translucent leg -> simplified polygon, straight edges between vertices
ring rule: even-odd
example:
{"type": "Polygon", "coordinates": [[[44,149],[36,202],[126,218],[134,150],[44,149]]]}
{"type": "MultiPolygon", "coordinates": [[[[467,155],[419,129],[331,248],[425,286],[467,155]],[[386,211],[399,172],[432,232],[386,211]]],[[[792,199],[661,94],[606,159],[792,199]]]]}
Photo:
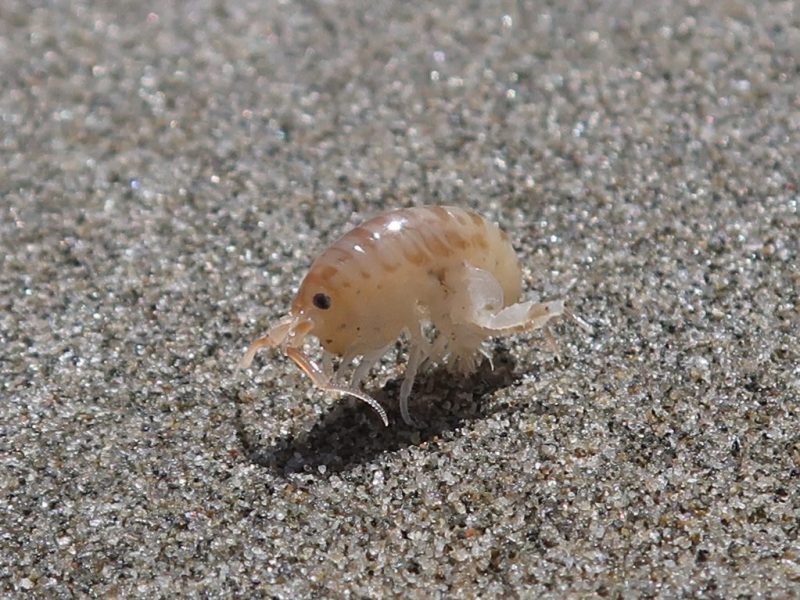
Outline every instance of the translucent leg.
{"type": "Polygon", "coordinates": [[[322,361],[322,370],[325,376],[330,380],[333,375],[333,356],[330,352],[323,350],[322,361]]]}
{"type": "Polygon", "coordinates": [[[237,365],[236,370],[237,374],[240,369],[248,369],[258,351],[264,348],[275,346],[269,336],[265,336],[256,340],[250,345],[242,358],[237,365]]]}
{"type": "Polygon", "coordinates": [[[292,332],[297,327],[299,322],[298,318],[290,314],[281,319],[269,330],[265,336],[256,340],[251,344],[242,358],[239,362],[236,370],[249,368],[257,352],[263,348],[279,346],[292,332]]]}
{"type": "Polygon", "coordinates": [[[448,332],[440,331],[433,343],[430,349],[429,360],[433,363],[441,362],[447,354],[448,342],[451,334],[448,332]]]}
{"type": "Polygon", "coordinates": [[[479,351],[482,356],[488,360],[490,366],[490,370],[494,372],[494,368],[493,359],[492,355],[483,348],[479,348],[479,351]]]}
{"type": "Polygon", "coordinates": [[[411,417],[408,406],[408,400],[411,393],[416,375],[420,364],[424,361],[426,354],[423,347],[414,344],[410,352],[409,361],[406,367],[405,375],[400,392],[400,405],[401,415],[405,423],[411,426],[417,426],[411,417]]]}
{"type": "Polygon", "coordinates": [[[554,335],[553,334],[549,325],[545,325],[543,329],[547,342],[547,343],[557,362],[561,362],[561,356],[559,347],[554,335]]]}
{"type": "Polygon", "coordinates": [[[390,344],[378,350],[363,356],[360,363],[355,370],[351,379],[350,387],[358,388],[362,382],[375,364],[383,357],[393,344],[390,344]]]}
{"type": "Polygon", "coordinates": [[[346,374],[350,369],[354,360],[359,355],[353,352],[348,352],[343,355],[340,361],[335,373],[333,374],[332,381],[339,385],[344,385],[346,380],[346,374]]]}

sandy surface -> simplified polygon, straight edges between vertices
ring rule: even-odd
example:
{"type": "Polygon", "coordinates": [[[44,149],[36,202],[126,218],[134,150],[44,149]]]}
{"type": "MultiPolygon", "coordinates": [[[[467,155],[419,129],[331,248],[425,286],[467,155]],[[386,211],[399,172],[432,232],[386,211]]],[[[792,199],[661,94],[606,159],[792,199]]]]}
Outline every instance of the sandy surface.
{"type": "Polygon", "coordinates": [[[800,16],[793,2],[644,2],[445,2],[415,6],[401,2],[182,2],[159,10],[139,3],[29,3],[5,0],[0,7],[0,588],[6,596],[169,596],[382,597],[607,596],[789,597],[800,589],[800,358],[799,353],[800,16]],[[526,294],[561,297],[596,329],[591,336],[566,319],[555,327],[562,360],[557,362],[539,334],[493,342],[495,372],[486,366],[468,381],[436,371],[420,379],[411,406],[423,429],[402,425],[396,402],[406,351],[389,354],[367,383],[390,414],[386,429],[367,406],[318,394],[285,358],[267,352],[236,378],[232,369],[245,346],[283,313],[314,255],[352,225],[387,208],[432,203],[475,208],[508,230],[526,267],[526,294]]]}

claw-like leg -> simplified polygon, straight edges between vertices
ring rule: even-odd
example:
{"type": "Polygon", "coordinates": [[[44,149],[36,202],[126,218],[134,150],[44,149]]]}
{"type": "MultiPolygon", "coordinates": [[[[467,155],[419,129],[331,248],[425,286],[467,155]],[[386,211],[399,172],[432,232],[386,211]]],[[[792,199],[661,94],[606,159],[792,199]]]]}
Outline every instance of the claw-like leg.
{"type": "Polygon", "coordinates": [[[248,369],[257,352],[263,348],[275,346],[269,336],[265,336],[254,341],[248,348],[236,367],[237,374],[240,369],[248,369]]]}
{"type": "Polygon", "coordinates": [[[536,303],[530,301],[511,305],[495,313],[487,310],[479,310],[474,313],[474,323],[489,331],[493,335],[514,333],[542,328],[552,318],[563,314],[564,310],[563,300],[550,301],[552,302],[536,303]]]}
{"type": "Polygon", "coordinates": [[[278,346],[288,339],[297,334],[303,336],[308,327],[307,324],[303,323],[295,316],[290,314],[281,319],[269,330],[265,336],[256,340],[250,345],[242,358],[237,365],[237,370],[249,368],[257,352],[263,348],[274,347],[278,346]]]}
{"type": "Polygon", "coordinates": [[[503,307],[503,293],[500,285],[491,273],[465,263],[461,272],[455,275],[453,288],[460,291],[455,293],[463,295],[463,301],[459,304],[464,308],[455,316],[457,320],[476,325],[484,329],[488,335],[503,335],[542,328],[551,318],[561,315],[564,311],[564,300],[539,303],[532,301],[522,302],[503,307]]]}
{"type": "Polygon", "coordinates": [[[287,348],[286,353],[311,380],[314,385],[324,391],[341,393],[353,396],[362,400],[371,406],[380,416],[385,426],[388,426],[388,418],[384,409],[375,399],[364,393],[358,390],[330,383],[330,381],[316,364],[310,361],[306,355],[298,348],[287,348]]]}

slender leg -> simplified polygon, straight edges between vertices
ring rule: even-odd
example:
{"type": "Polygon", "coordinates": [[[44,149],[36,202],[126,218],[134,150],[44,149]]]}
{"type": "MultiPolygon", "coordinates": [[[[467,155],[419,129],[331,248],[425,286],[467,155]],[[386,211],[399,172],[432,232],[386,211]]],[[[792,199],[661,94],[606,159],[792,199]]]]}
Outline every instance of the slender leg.
{"type": "Polygon", "coordinates": [[[560,349],[556,340],[548,323],[548,325],[543,326],[543,330],[549,347],[554,356],[556,361],[559,362],[561,361],[560,349]]]}
{"type": "Polygon", "coordinates": [[[323,349],[322,360],[322,370],[326,378],[330,380],[333,375],[333,355],[329,352],[323,349]]]}
{"type": "Polygon", "coordinates": [[[272,340],[269,336],[265,336],[254,341],[249,347],[237,365],[236,369],[237,373],[241,369],[247,369],[251,364],[256,354],[260,349],[274,346],[272,340]]]}
{"type": "Polygon", "coordinates": [[[337,385],[346,383],[346,374],[351,367],[353,362],[358,355],[357,353],[349,352],[343,355],[335,372],[332,379],[337,385]]]}
{"type": "Polygon", "coordinates": [[[401,415],[405,423],[411,426],[415,426],[415,421],[411,418],[408,405],[408,400],[411,393],[417,372],[420,365],[426,357],[426,353],[422,347],[418,345],[414,345],[411,349],[408,363],[406,367],[404,380],[401,386],[400,395],[400,405],[401,415]]]}
{"type": "Polygon", "coordinates": [[[490,366],[490,370],[494,372],[494,369],[493,358],[491,354],[484,349],[479,347],[479,351],[482,356],[488,360],[490,366]]]}
{"type": "Polygon", "coordinates": [[[390,344],[376,351],[366,354],[362,357],[361,361],[354,371],[351,381],[350,386],[354,388],[359,387],[361,383],[375,364],[383,357],[393,344],[390,344]]]}
{"type": "Polygon", "coordinates": [[[447,354],[448,342],[452,333],[446,331],[439,331],[437,336],[430,348],[429,357],[431,363],[437,363],[442,361],[447,354]]]}

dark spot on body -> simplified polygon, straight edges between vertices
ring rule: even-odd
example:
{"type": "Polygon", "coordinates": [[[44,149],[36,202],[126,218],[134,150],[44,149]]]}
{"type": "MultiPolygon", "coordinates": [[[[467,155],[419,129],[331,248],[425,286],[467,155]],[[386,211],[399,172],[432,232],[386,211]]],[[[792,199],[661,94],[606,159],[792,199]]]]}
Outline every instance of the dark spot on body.
{"type": "Polygon", "coordinates": [[[432,278],[437,279],[440,284],[444,284],[445,280],[445,273],[443,269],[435,270],[429,268],[428,275],[432,278]]]}
{"type": "Polygon", "coordinates": [[[323,293],[318,293],[313,296],[312,303],[313,301],[314,306],[322,310],[326,310],[330,308],[331,304],[331,297],[323,293]]]}

